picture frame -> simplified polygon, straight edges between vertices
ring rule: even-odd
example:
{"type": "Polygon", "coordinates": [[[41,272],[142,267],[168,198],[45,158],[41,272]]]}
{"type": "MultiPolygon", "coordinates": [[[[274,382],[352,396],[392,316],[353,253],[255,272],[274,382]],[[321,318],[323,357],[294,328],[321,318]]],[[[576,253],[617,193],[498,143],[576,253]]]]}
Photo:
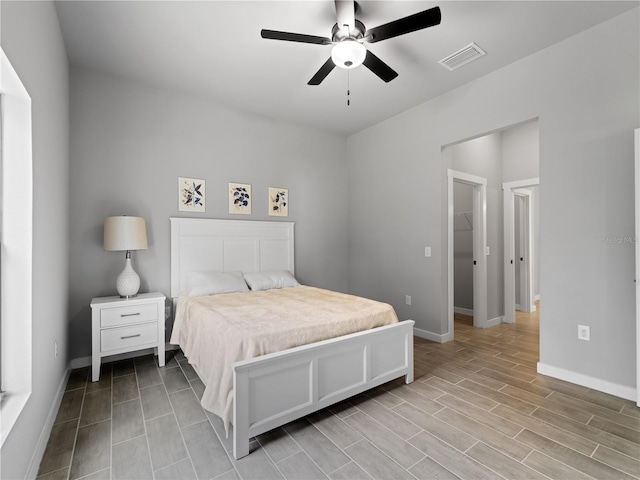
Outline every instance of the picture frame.
{"type": "Polygon", "coordinates": [[[251,214],[252,204],[252,199],[251,184],[229,183],[228,193],[229,191],[229,214],[251,214]]]}
{"type": "Polygon", "coordinates": [[[268,202],[269,208],[268,215],[271,216],[288,217],[289,201],[289,193],[287,188],[275,187],[269,187],[268,192],[268,202]]]}
{"type": "Polygon", "coordinates": [[[178,210],[185,212],[193,212],[204,213],[206,209],[206,183],[204,179],[185,177],[178,177],[178,210]]]}

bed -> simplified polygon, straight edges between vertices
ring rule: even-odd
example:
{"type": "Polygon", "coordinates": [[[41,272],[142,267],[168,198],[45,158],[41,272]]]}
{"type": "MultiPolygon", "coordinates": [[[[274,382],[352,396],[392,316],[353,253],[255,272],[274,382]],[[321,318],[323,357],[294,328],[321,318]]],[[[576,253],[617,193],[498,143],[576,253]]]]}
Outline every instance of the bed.
{"type": "Polygon", "coordinates": [[[171,218],[171,295],[177,308],[172,343],[178,343],[206,386],[202,401],[204,407],[220,416],[225,423],[233,422],[233,452],[236,460],[248,454],[250,438],[396,378],[404,376],[407,383],[413,382],[413,320],[398,322],[391,307],[382,303],[307,286],[295,286],[242,293],[189,297],[184,293],[192,272],[243,272],[257,276],[262,272],[294,272],[294,225],[290,222],[279,222],[178,218],[171,218]],[[267,318],[276,319],[276,330],[267,330],[267,318]],[[258,312],[258,318],[247,323],[248,315],[258,312]],[[363,316],[350,318],[359,312],[368,312],[363,316]]]}

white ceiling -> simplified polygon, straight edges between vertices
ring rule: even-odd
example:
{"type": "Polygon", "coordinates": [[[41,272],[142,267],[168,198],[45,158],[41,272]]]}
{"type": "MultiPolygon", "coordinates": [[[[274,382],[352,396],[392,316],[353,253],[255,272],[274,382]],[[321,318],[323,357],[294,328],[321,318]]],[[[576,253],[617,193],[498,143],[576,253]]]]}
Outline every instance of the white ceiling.
{"type": "Polygon", "coordinates": [[[302,124],[346,135],[354,133],[535,52],[639,5],[638,1],[434,1],[359,1],[358,19],[369,28],[439,5],[443,14],[441,25],[369,45],[369,49],[400,74],[387,85],[363,66],[350,71],[351,106],[346,105],[347,71],[335,68],[320,86],[308,86],[307,82],[330,56],[331,47],[261,39],[261,28],[330,37],[335,20],[335,9],[333,0],[300,1],[57,1],[57,9],[71,65],[82,67],[205,96],[223,104],[276,119],[302,124]],[[437,63],[440,59],[475,41],[488,55],[451,72],[437,63]]]}

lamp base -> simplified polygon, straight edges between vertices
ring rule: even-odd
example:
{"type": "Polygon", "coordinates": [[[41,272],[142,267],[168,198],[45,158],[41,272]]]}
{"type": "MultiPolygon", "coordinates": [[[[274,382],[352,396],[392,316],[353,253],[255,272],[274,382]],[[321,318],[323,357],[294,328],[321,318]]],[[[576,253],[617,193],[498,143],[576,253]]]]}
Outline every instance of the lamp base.
{"type": "Polygon", "coordinates": [[[116,287],[121,298],[126,298],[135,297],[139,291],[140,283],[140,277],[134,270],[131,263],[130,253],[127,252],[125,267],[118,277],[116,287]]]}

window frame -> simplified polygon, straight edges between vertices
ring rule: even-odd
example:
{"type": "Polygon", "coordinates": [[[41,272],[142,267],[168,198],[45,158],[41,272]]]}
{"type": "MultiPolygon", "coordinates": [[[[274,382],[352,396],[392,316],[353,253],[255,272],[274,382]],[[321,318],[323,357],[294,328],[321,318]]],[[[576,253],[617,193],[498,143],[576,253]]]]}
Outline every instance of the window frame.
{"type": "Polygon", "coordinates": [[[0,47],[0,64],[1,130],[0,145],[2,156],[0,179],[1,185],[0,190],[2,211],[0,217],[0,320],[2,332],[0,339],[0,368],[3,394],[0,403],[0,447],[4,443],[31,396],[32,388],[32,274],[33,205],[32,121],[31,98],[4,52],[0,47]]]}

